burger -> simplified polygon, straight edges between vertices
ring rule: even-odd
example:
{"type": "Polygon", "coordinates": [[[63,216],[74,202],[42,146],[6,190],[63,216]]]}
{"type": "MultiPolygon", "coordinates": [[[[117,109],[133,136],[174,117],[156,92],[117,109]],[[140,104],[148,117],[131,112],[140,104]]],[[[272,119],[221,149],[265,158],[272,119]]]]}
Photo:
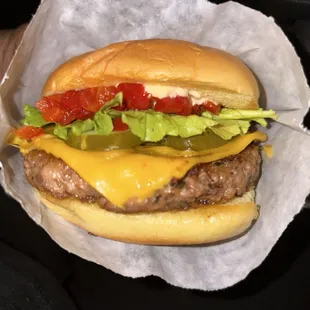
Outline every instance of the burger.
{"type": "Polygon", "coordinates": [[[266,127],[268,119],[276,119],[275,111],[260,109],[258,82],[249,68],[236,57],[225,51],[180,40],[162,39],[148,39],[114,43],[104,47],[72,58],[55,69],[46,80],[40,97],[34,105],[24,104],[24,114],[20,125],[9,133],[8,143],[18,148],[23,158],[25,176],[43,204],[54,213],[91,234],[118,241],[140,244],[163,245],[179,245],[202,244],[230,239],[246,232],[259,216],[259,209],[255,202],[255,189],[261,174],[262,146],[268,136],[256,128],[260,126],[266,127]]]}

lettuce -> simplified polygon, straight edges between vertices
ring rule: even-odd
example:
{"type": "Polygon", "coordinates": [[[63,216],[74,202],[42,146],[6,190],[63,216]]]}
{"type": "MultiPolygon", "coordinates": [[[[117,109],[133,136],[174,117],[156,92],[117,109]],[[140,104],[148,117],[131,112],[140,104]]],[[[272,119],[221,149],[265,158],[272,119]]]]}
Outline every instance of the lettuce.
{"type": "MultiPolygon", "coordinates": [[[[162,140],[164,136],[168,135],[173,136],[178,136],[185,138],[201,134],[208,128],[214,126],[218,123],[212,120],[194,115],[191,115],[186,117],[182,116],[165,114],[160,112],[150,111],[126,111],[117,113],[121,116],[123,122],[127,124],[132,133],[139,137],[142,141],[155,142],[162,140]]],[[[114,112],[113,115],[118,114],[114,112]]]]}
{"type": "Polygon", "coordinates": [[[202,116],[205,117],[216,120],[239,120],[244,119],[251,120],[269,118],[276,120],[277,117],[275,112],[271,110],[265,110],[261,109],[253,110],[247,110],[233,109],[223,108],[219,114],[217,115],[211,114],[210,112],[206,111],[202,113],[202,116]]]}
{"type": "Polygon", "coordinates": [[[102,135],[106,135],[110,134],[113,130],[113,124],[111,116],[108,115],[108,111],[112,108],[114,107],[121,106],[122,102],[122,94],[120,91],[113,99],[106,103],[104,105],[99,111],[95,113],[93,123],[94,121],[94,126],[95,130],[94,133],[97,134],[102,135]]]}
{"type": "Polygon", "coordinates": [[[223,108],[219,114],[215,115],[207,111],[202,113],[202,117],[205,117],[218,123],[218,125],[210,128],[214,133],[220,136],[223,140],[228,140],[237,135],[246,134],[250,126],[253,121],[259,124],[264,127],[268,126],[265,118],[276,120],[277,116],[275,112],[271,110],[265,110],[261,109],[255,110],[243,110],[223,108]]]}
{"type": "Polygon", "coordinates": [[[217,123],[219,124],[215,126],[210,128],[213,132],[225,140],[229,140],[233,137],[237,135],[241,135],[247,133],[248,130],[250,126],[250,121],[240,120],[222,120],[217,123]]]}
{"type": "MultiPolygon", "coordinates": [[[[140,111],[133,110],[127,111],[119,111],[112,108],[122,105],[122,94],[120,91],[113,99],[106,103],[99,111],[95,113],[93,119],[82,120],[78,120],[66,126],[55,124],[53,134],[64,140],[68,138],[69,131],[76,135],[88,134],[109,135],[113,130],[113,118],[117,117],[121,117],[122,121],[128,125],[130,131],[137,136],[143,141],[152,142],[157,142],[163,139],[167,135],[185,138],[201,134],[207,129],[211,129],[212,131],[223,139],[228,140],[237,135],[246,134],[250,127],[252,120],[264,127],[268,126],[265,118],[276,119],[276,113],[271,110],[265,110],[261,109],[255,110],[243,110],[223,108],[218,115],[213,114],[207,111],[200,116],[195,115],[185,116],[170,114],[166,114],[152,110],[140,111]]],[[[52,124],[45,121],[42,117],[41,113],[29,105],[24,105],[24,118],[21,123],[25,125],[37,127],[43,127],[47,124],[52,124]]]]}
{"type": "Polygon", "coordinates": [[[83,121],[81,120],[74,121],[74,122],[68,125],[64,126],[62,126],[56,123],[53,134],[65,140],[68,138],[68,134],[69,128],[76,135],[81,135],[86,132],[89,132],[95,128],[95,124],[93,120],[92,119],[88,119],[83,121]]]}
{"type": "Polygon", "coordinates": [[[44,120],[41,114],[36,108],[32,107],[29,105],[24,105],[24,118],[21,122],[22,125],[26,126],[41,127],[49,123],[44,120]]]}
{"type": "Polygon", "coordinates": [[[156,142],[161,140],[165,135],[178,136],[185,138],[201,134],[208,128],[225,140],[229,140],[234,136],[247,133],[252,121],[258,122],[261,126],[266,127],[268,122],[263,118],[270,118],[275,119],[276,115],[274,111],[252,110],[242,110],[224,109],[223,113],[221,112],[217,115],[212,114],[209,112],[205,112],[200,116],[192,115],[184,117],[186,116],[171,115],[153,111],[136,111],[112,112],[113,115],[122,117],[122,121],[128,125],[130,130],[143,141],[147,141],[156,142]],[[239,114],[239,120],[237,117],[239,114]]]}

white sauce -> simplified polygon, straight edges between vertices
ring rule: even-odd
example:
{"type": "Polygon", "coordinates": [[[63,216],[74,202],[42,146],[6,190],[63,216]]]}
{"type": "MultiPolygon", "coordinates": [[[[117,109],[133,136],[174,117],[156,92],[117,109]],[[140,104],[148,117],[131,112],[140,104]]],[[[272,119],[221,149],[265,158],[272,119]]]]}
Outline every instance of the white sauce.
{"type": "Polygon", "coordinates": [[[201,104],[206,101],[211,101],[216,104],[216,103],[206,97],[202,97],[200,92],[194,90],[190,90],[185,88],[170,86],[165,86],[153,84],[144,84],[145,90],[149,93],[158,98],[170,97],[175,98],[173,97],[180,96],[184,97],[188,96],[189,97],[192,104],[193,105],[197,104],[201,104]]]}
{"type": "Polygon", "coordinates": [[[160,98],[167,97],[171,97],[173,98],[177,96],[188,96],[189,92],[188,89],[177,87],[170,86],[166,86],[150,84],[144,84],[144,85],[146,92],[150,93],[151,94],[155,97],[160,98]]]}

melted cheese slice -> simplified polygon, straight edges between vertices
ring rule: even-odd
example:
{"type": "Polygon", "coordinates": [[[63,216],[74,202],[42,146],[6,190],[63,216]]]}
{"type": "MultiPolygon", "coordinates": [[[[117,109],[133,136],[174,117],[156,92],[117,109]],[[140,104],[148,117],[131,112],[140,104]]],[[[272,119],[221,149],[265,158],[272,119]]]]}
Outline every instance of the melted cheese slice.
{"type": "Polygon", "coordinates": [[[16,141],[12,143],[19,146],[22,153],[26,153],[33,149],[39,149],[51,154],[61,159],[81,176],[89,184],[116,206],[121,208],[128,199],[134,197],[142,199],[152,196],[156,190],[161,188],[170,181],[171,177],[181,178],[186,174],[188,170],[198,163],[206,163],[221,159],[231,155],[238,154],[250,144],[253,140],[266,141],[267,135],[261,132],[256,132],[236,137],[226,144],[217,148],[199,152],[191,151],[178,151],[168,147],[141,147],[125,150],[97,151],[83,151],[70,147],[63,141],[51,135],[46,135],[38,137],[31,142],[21,141],[16,141]]]}

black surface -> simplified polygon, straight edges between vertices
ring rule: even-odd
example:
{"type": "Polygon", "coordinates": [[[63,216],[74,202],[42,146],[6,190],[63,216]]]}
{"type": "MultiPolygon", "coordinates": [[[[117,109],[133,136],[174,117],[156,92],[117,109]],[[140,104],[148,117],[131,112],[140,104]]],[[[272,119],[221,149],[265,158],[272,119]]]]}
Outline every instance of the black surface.
{"type": "MultiPolygon", "coordinates": [[[[310,209],[303,210],[289,226],[264,262],[243,281],[233,287],[217,292],[190,291],[170,286],[160,279],[155,277],[140,279],[125,278],[95,264],[68,253],[53,242],[47,234],[31,220],[16,202],[7,196],[0,189],[0,309],[75,309],[72,300],[78,309],[103,309],[109,307],[116,309],[127,307],[154,309],[202,307],[212,309],[270,309],[275,306],[280,309],[310,309],[310,209]]],[[[294,45],[301,59],[308,79],[310,75],[310,52],[307,48],[310,39],[306,32],[310,26],[305,20],[310,18],[310,1],[284,1],[238,1],[256,9],[261,10],[267,15],[272,14],[294,45]]],[[[0,28],[14,27],[28,20],[34,12],[39,1],[10,2],[3,0],[0,4],[0,28]]],[[[306,125],[310,123],[310,114],[306,119],[306,125]]]]}
{"type": "Polygon", "coordinates": [[[65,289],[61,287],[56,279],[46,268],[42,268],[38,262],[32,260],[28,257],[13,249],[0,241],[0,272],[2,281],[0,281],[0,305],[1,309],[6,309],[10,310],[17,309],[30,310],[37,309],[56,310],[60,309],[75,310],[76,308],[65,289]]]}

